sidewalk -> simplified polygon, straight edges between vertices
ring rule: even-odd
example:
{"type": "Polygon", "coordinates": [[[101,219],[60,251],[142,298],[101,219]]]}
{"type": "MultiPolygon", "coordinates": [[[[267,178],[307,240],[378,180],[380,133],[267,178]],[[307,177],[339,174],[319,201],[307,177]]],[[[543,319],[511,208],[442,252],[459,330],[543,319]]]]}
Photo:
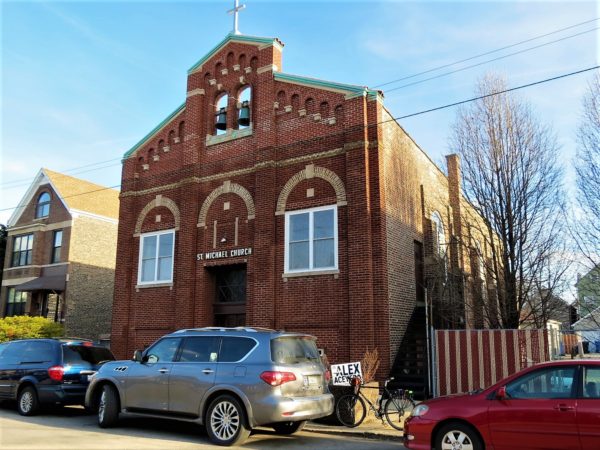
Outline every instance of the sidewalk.
{"type": "Polygon", "coordinates": [[[318,433],[352,436],[373,439],[399,441],[399,442],[403,441],[403,432],[395,429],[387,424],[382,424],[381,421],[373,420],[354,428],[350,428],[339,425],[331,425],[309,421],[303,430],[318,433]]]}

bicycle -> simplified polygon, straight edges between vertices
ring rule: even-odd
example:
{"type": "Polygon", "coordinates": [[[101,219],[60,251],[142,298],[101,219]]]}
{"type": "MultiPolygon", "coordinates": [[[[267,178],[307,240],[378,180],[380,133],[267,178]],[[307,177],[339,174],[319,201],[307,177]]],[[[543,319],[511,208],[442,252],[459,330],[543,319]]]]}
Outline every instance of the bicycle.
{"type": "Polygon", "coordinates": [[[364,420],[367,412],[365,401],[369,404],[369,409],[374,413],[375,417],[379,419],[384,423],[384,417],[391,426],[398,430],[403,430],[403,424],[402,420],[405,414],[412,411],[416,405],[412,397],[413,392],[406,389],[395,389],[391,390],[387,388],[388,383],[394,379],[393,377],[385,380],[382,395],[376,407],[361,391],[362,381],[359,377],[355,377],[350,381],[354,392],[351,394],[346,394],[340,397],[335,407],[337,419],[344,425],[351,428],[359,426],[364,420]]]}

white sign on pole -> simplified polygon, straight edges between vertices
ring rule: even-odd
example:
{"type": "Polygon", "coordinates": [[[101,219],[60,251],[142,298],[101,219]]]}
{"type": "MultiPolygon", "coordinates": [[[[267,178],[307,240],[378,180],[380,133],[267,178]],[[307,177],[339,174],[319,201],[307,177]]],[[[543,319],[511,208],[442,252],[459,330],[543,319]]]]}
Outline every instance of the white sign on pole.
{"type": "Polygon", "coordinates": [[[346,363],[342,364],[331,365],[331,369],[333,380],[333,385],[350,386],[350,382],[352,378],[357,376],[362,379],[362,371],[360,362],[354,362],[350,363],[346,363]]]}

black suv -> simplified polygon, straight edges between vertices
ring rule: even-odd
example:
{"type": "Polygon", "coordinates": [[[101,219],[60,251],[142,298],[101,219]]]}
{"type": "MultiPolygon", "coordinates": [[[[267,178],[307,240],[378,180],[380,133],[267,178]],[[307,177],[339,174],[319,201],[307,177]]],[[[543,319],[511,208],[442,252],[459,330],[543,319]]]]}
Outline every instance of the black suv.
{"type": "Polygon", "coordinates": [[[27,416],[36,413],[43,404],[54,405],[83,404],[86,390],[90,380],[102,363],[116,359],[107,348],[95,345],[90,341],[79,339],[26,339],[12,341],[0,344],[0,400],[16,400],[19,414],[27,416]]]}

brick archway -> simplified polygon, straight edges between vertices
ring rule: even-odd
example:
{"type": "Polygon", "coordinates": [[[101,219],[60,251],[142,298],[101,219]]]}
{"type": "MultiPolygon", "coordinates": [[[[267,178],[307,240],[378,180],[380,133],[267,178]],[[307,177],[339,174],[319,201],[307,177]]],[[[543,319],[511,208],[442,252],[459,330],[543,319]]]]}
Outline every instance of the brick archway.
{"type": "Polygon", "coordinates": [[[294,188],[296,186],[303,180],[314,178],[320,178],[330,183],[334,189],[336,194],[338,207],[347,205],[346,194],[344,184],[337,174],[326,168],[310,164],[303,170],[297,173],[289,179],[279,195],[275,215],[284,215],[288,196],[294,188]]]}
{"type": "Polygon", "coordinates": [[[213,202],[221,195],[227,193],[233,193],[241,197],[245,204],[248,212],[248,220],[255,219],[255,206],[251,194],[247,189],[240,185],[226,180],[222,185],[213,190],[207,197],[203,203],[199,214],[197,227],[206,227],[206,218],[209,209],[213,202]]]}
{"type": "Polygon", "coordinates": [[[179,230],[180,224],[180,213],[179,209],[174,201],[161,195],[157,195],[156,198],[147,204],[140,213],[137,220],[134,233],[134,236],[139,236],[141,232],[142,225],[147,215],[152,209],[156,207],[163,206],[169,209],[174,217],[175,227],[175,231],[179,230]]]}

